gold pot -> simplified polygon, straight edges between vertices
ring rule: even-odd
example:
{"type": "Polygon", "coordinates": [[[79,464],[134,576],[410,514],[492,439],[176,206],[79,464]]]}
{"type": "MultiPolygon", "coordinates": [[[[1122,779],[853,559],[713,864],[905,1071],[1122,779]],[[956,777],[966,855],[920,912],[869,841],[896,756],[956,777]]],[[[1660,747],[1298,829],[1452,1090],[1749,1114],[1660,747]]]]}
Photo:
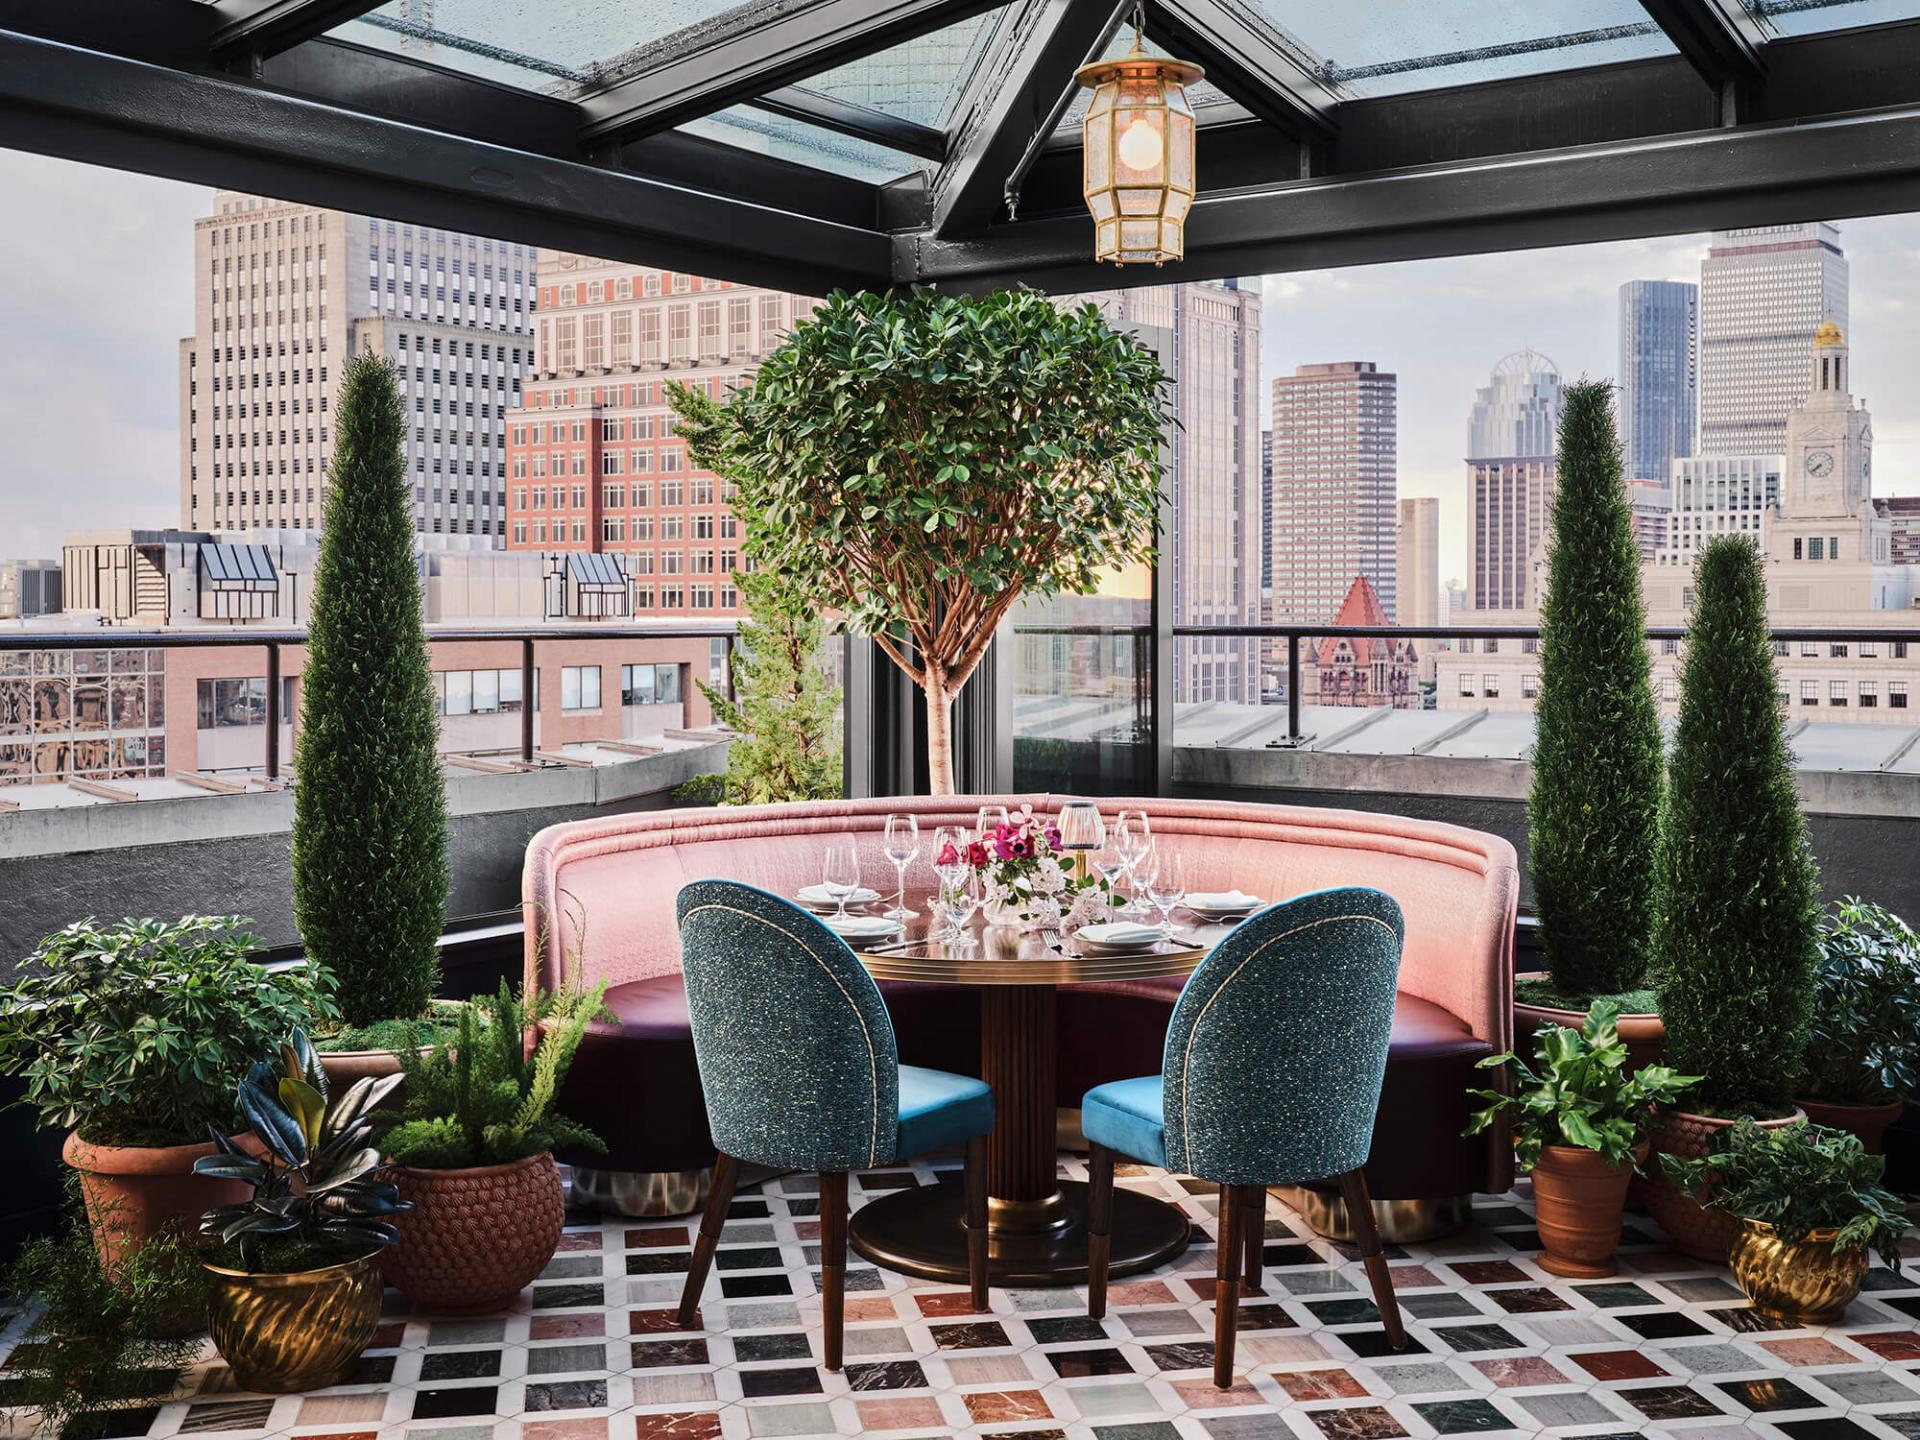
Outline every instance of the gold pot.
{"type": "Polygon", "coordinates": [[[1781,1240],[1771,1223],[1742,1219],[1729,1259],[1732,1274],[1757,1309],[1800,1324],[1827,1324],[1838,1320],[1860,1291],[1869,1264],[1864,1246],[1837,1253],[1832,1245],[1835,1229],[1814,1230],[1802,1243],[1788,1245],[1781,1240]]]}
{"type": "Polygon", "coordinates": [[[215,1344],[242,1390],[271,1393],[305,1391],[339,1383],[351,1369],[378,1328],[384,1292],[373,1253],[355,1260],[308,1271],[253,1274],[209,1264],[208,1326],[215,1344]]]}

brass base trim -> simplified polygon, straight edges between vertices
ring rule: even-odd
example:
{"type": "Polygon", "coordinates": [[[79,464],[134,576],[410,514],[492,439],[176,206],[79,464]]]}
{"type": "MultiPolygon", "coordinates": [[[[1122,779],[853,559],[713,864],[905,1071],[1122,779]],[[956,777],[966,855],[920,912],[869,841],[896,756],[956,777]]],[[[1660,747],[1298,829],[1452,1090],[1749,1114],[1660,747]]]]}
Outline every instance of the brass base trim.
{"type": "MultiPolygon", "coordinates": [[[[1468,1226],[1471,1216],[1471,1194],[1413,1199],[1373,1200],[1373,1208],[1383,1242],[1398,1244],[1423,1243],[1456,1233],[1468,1226]]],[[[1338,1191],[1326,1191],[1313,1186],[1274,1186],[1269,1192],[1296,1211],[1315,1233],[1335,1241],[1350,1243],[1355,1239],[1345,1203],[1338,1191]]]]}
{"type": "Polygon", "coordinates": [[[634,1172],[603,1170],[570,1166],[570,1203],[575,1207],[588,1208],[629,1218],[660,1218],[694,1214],[704,1205],[712,1175],[711,1167],[675,1172],[634,1172]]]}

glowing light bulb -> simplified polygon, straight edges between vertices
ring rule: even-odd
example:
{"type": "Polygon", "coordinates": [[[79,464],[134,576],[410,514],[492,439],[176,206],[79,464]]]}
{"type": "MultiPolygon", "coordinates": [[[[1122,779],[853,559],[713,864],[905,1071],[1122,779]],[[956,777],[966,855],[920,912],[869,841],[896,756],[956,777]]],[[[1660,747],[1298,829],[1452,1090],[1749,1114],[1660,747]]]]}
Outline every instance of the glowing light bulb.
{"type": "Polygon", "coordinates": [[[1118,156],[1126,166],[1137,172],[1151,171],[1159,167],[1164,155],[1164,143],[1160,131],[1145,118],[1135,118],[1121,135],[1118,144],[1118,156]]]}

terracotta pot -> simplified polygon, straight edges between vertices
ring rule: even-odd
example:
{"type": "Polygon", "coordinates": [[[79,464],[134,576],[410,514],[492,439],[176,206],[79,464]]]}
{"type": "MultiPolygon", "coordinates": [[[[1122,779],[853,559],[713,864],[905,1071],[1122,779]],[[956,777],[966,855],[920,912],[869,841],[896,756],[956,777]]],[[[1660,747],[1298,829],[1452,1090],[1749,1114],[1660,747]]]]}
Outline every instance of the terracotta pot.
{"type": "MultiPolygon", "coordinates": [[[[195,1233],[201,1213],[218,1205],[244,1202],[252,1192],[242,1181],[208,1179],[193,1174],[194,1161],[216,1152],[212,1142],[164,1147],[119,1147],[89,1144],[75,1131],[68,1135],[62,1153],[67,1164],[80,1173],[82,1192],[103,1270],[112,1275],[125,1253],[162,1229],[178,1227],[186,1233],[195,1233]]],[[[265,1147],[250,1133],[231,1137],[246,1152],[259,1157],[265,1147]]]]}
{"type": "Polygon", "coordinates": [[[445,1171],[394,1166],[390,1174],[412,1210],[393,1217],[400,1240],[380,1253],[380,1265],[385,1278],[425,1312],[441,1314],[479,1313],[504,1308],[544,1269],[557,1249],[564,1221],[564,1188],[550,1151],[507,1164],[445,1171]]]}
{"type": "MultiPolygon", "coordinates": [[[[1618,1017],[1617,1030],[1630,1055],[1625,1070],[1629,1074],[1644,1066],[1661,1062],[1664,1054],[1664,1023],[1658,1013],[1623,1013],[1618,1017]]],[[[1525,1055],[1521,1039],[1550,1024],[1578,1030],[1586,1017],[1581,1011],[1528,1004],[1516,998],[1512,1001],[1517,1049],[1525,1055]]],[[[1544,972],[1516,975],[1516,980],[1546,980],[1544,972]]]]}
{"type": "MultiPolygon", "coordinates": [[[[1714,1264],[1726,1264],[1741,1221],[1718,1207],[1705,1206],[1668,1180],[1663,1169],[1651,1165],[1643,1188],[1648,1211],[1683,1253],[1714,1264]]],[[[1719,1148],[1721,1133],[1736,1123],[1734,1119],[1712,1117],[1676,1110],[1663,1110],[1653,1140],[1654,1150],[1688,1160],[1700,1158],[1719,1148]]],[[[1798,1108],[1788,1117],[1757,1122],[1764,1128],[1778,1128],[1806,1118],[1798,1108]]]]}
{"type": "MultiPolygon", "coordinates": [[[[340,1093],[362,1078],[377,1078],[400,1073],[402,1068],[397,1052],[386,1050],[319,1052],[317,1057],[326,1076],[331,1093],[340,1093]]],[[[397,1091],[395,1096],[389,1097],[388,1104],[397,1103],[397,1091]]]]}
{"type": "Polygon", "coordinates": [[[1800,1326],[1836,1323],[1861,1290],[1869,1262],[1867,1250],[1860,1246],[1837,1254],[1832,1244],[1836,1229],[1813,1230],[1802,1243],[1785,1245],[1771,1224],[1743,1218],[1729,1260],[1733,1276],[1757,1309],[1800,1326]]]}
{"type": "Polygon", "coordinates": [[[1902,1117],[1905,1101],[1896,1100],[1884,1105],[1843,1104],[1803,1098],[1797,1102],[1811,1122],[1851,1133],[1859,1137],[1869,1154],[1884,1154],[1884,1133],[1902,1117]]]}
{"type": "Polygon", "coordinates": [[[383,1290],[372,1254],[349,1262],[307,1271],[254,1274],[209,1264],[208,1327],[218,1352],[227,1362],[239,1389],[262,1393],[289,1393],[337,1385],[347,1376],[376,1331],[382,1311],[383,1290]]]}
{"type": "MultiPolygon", "coordinates": [[[[1537,1263],[1551,1274],[1574,1278],[1603,1278],[1617,1273],[1613,1259],[1622,1231],[1621,1217],[1628,1184],[1635,1174],[1632,1163],[1611,1164],[1595,1151],[1578,1147],[1546,1146],[1531,1174],[1538,1230],[1544,1251],[1537,1263]]],[[[1648,1147],[1643,1143],[1636,1152],[1636,1159],[1644,1161],[1648,1147]]]]}

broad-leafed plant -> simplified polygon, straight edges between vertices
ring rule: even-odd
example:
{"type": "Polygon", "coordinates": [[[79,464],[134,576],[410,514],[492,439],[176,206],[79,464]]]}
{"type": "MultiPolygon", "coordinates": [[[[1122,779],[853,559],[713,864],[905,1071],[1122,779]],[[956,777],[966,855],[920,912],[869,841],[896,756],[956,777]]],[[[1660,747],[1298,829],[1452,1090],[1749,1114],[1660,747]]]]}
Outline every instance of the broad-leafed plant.
{"type": "Polygon", "coordinates": [[[1814,978],[1815,996],[1805,1056],[1806,1076],[1800,1089],[1804,1096],[1836,1103],[1876,1105],[1920,1097],[1920,935],[1902,919],[1882,907],[1849,897],[1837,907],[1823,933],[1814,978]]]}
{"type": "Polygon", "coordinates": [[[1093,592],[1104,568],[1149,560],[1154,550],[1167,379],[1152,351],[1131,334],[1114,331],[1091,304],[1066,309],[1031,289],[975,297],[934,292],[834,294],[768,355],[751,383],[720,402],[683,384],[668,388],[691,457],[737,486],[745,555],[870,637],[925,693],[931,792],[953,793],[950,706],[1020,596],[1093,592]]]}
{"type": "Polygon", "coordinates": [[[202,1218],[200,1233],[237,1248],[246,1271],[295,1270],[342,1261],[395,1242],[397,1233],[387,1217],[409,1208],[392,1184],[373,1177],[383,1162],[379,1151],[369,1144],[375,1107],[402,1082],[399,1075],[360,1079],[335,1101],[330,1100],[328,1083],[305,1032],[297,1029],[280,1048],[278,1067],[258,1061],[239,1086],[238,1108],[267,1153],[256,1158],[214,1129],[218,1153],[195,1162],[196,1174],[243,1181],[255,1190],[250,1200],[211,1209],[202,1218]]]}
{"type": "Polygon", "coordinates": [[[1516,1082],[1512,1094],[1481,1088],[1469,1092],[1488,1103],[1473,1116],[1465,1134],[1480,1134],[1502,1113],[1510,1113],[1516,1156],[1523,1168],[1532,1170],[1546,1146],[1562,1146],[1594,1150],[1611,1164],[1634,1162],[1636,1150],[1651,1132],[1656,1105],[1669,1104],[1700,1077],[1679,1075],[1666,1066],[1645,1066],[1627,1074],[1628,1049],[1617,1033],[1618,1007],[1609,1000],[1595,1000],[1578,1031],[1564,1026],[1544,1026],[1535,1036],[1536,1066],[1531,1066],[1511,1052],[1483,1058],[1477,1068],[1509,1067],[1516,1082]]]}

